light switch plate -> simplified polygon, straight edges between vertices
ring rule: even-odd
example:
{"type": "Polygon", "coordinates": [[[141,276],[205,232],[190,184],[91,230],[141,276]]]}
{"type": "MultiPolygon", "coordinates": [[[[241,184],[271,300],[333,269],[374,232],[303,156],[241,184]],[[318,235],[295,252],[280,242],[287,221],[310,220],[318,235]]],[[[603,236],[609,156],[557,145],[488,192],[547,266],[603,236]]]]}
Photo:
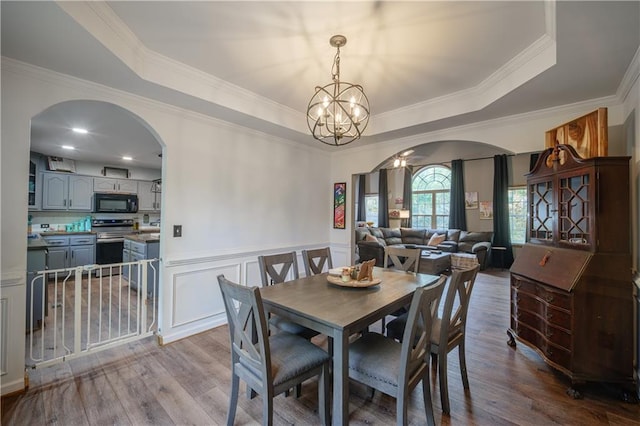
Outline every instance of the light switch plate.
{"type": "Polygon", "coordinates": [[[173,237],[181,237],[182,235],[182,226],[180,225],[174,225],[173,228],[173,237]]]}

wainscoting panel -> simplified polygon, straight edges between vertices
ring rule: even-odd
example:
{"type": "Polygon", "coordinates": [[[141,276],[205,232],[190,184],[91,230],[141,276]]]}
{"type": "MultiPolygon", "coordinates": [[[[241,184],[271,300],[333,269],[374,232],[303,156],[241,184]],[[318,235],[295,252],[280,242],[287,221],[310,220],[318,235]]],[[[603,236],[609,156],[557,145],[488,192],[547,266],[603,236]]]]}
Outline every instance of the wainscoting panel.
{"type": "Polygon", "coordinates": [[[261,280],[260,276],[259,263],[256,256],[256,259],[249,260],[244,263],[244,268],[245,272],[244,276],[245,280],[241,284],[248,286],[261,286],[261,280]]]}
{"type": "MultiPolygon", "coordinates": [[[[261,286],[258,256],[297,251],[300,277],[304,277],[304,268],[301,255],[301,250],[329,246],[326,242],[317,244],[232,254],[216,255],[185,259],[165,259],[162,263],[160,290],[162,294],[159,316],[160,322],[158,332],[160,341],[165,344],[226,324],[227,320],[224,305],[217,281],[217,276],[223,274],[228,279],[239,284],[251,286],[261,286]]],[[[334,265],[341,266],[350,264],[350,249],[347,245],[331,246],[334,265]]],[[[291,273],[289,279],[293,278],[291,273]]]]}
{"type": "Polygon", "coordinates": [[[173,274],[173,309],[171,327],[180,327],[191,323],[209,319],[217,315],[224,314],[224,306],[217,280],[218,275],[223,274],[230,280],[238,282],[240,277],[240,264],[220,266],[173,274]]]}
{"type": "Polygon", "coordinates": [[[7,341],[8,327],[7,329],[8,321],[8,299],[3,297],[0,301],[0,375],[6,375],[8,370],[7,365],[8,356],[7,351],[7,341]]]}

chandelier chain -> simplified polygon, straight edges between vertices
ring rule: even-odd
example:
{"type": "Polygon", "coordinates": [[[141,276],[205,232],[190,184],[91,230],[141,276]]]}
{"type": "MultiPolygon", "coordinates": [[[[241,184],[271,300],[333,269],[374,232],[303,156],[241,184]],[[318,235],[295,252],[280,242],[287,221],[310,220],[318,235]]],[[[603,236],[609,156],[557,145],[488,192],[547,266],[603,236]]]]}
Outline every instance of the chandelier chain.
{"type": "Polygon", "coordinates": [[[332,79],[334,82],[339,83],[340,79],[340,49],[338,45],[337,50],[337,52],[334,58],[334,61],[332,69],[332,79]]]}

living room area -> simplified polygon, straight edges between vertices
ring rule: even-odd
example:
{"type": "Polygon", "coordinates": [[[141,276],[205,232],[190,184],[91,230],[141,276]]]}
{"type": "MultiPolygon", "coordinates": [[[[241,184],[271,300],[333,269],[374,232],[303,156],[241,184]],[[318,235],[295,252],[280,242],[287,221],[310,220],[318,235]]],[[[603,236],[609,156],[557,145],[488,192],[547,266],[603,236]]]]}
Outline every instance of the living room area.
{"type": "MultiPolygon", "coordinates": [[[[384,247],[395,245],[423,248],[422,264],[426,273],[440,273],[450,266],[449,254],[470,255],[477,260],[483,270],[489,267],[508,268],[526,238],[526,175],[540,151],[516,154],[484,143],[458,140],[436,142],[415,146],[393,155],[379,164],[372,172],[359,175],[353,178],[354,224],[353,244],[355,251],[354,258],[362,260],[376,259],[376,265],[382,266],[384,247]],[[509,235],[505,241],[496,241],[494,234],[494,156],[500,156],[505,163],[507,215],[509,219],[509,235]],[[457,177],[452,176],[454,159],[462,184],[458,190],[464,199],[463,205],[456,207],[452,202],[453,183],[457,177]],[[380,185],[386,185],[386,191],[379,191],[380,185]],[[380,196],[382,192],[388,193],[384,200],[380,196]],[[386,206],[386,216],[382,215],[384,207],[378,206],[386,206]],[[426,264],[440,265],[434,269],[426,264]],[[381,174],[386,175],[381,183],[381,174]]],[[[623,143],[612,141],[612,150],[623,143]]]]}

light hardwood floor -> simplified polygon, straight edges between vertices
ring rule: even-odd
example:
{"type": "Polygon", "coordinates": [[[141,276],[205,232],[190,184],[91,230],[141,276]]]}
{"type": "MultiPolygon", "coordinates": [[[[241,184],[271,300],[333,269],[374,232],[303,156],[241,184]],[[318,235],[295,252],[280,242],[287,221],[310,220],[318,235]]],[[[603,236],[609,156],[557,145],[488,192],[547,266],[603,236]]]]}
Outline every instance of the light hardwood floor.
{"type": "MultiPolygon", "coordinates": [[[[101,352],[57,366],[30,372],[30,388],[25,394],[2,398],[2,425],[105,425],[109,424],[128,425],[216,425],[225,423],[230,385],[229,329],[224,326],[160,347],[151,338],[116,349],[101,352]]],[[[506,345],[506,329],[509,323],[508,271],[489,271],[479,275],[470,304],[467,343],[467,361],[471,391],[466,394],[462,388],[456,350],[449,355],[449,391],[451,402],[451,415],[442,414],[436,374],[431,375],[432,394],[436,423],[446,425],[640,425],[640,405],[624,403],[619,399],[619,388],[610,385],[590,384],[584,387],[584,400],[575,400],[564,394],[570,383],[565,377],[549,368],[536,353],[520,344],[515,350],[506,345]]],[[[362,386],[352,383],[350,397],[350,424],[395,424],[395,400],[377,392],[371,401],[362,386]]],[[[316,381],[305,382],[300,399],[281,395],[274,399],[274,424],[318,425],[316,381]]],[[[242,391],[235,424],[259,424],[261,420],[261,398],[248,400],[242,391]]],[[[426,424],[419,386],[413,393],[409,408],[409,424],[426,424]]],[[[327,344],[323,337],[313,339],[317,344],[327,344]]],[[[371,329],[378,332],[379,326],[373,325],[371,329]]]]}

